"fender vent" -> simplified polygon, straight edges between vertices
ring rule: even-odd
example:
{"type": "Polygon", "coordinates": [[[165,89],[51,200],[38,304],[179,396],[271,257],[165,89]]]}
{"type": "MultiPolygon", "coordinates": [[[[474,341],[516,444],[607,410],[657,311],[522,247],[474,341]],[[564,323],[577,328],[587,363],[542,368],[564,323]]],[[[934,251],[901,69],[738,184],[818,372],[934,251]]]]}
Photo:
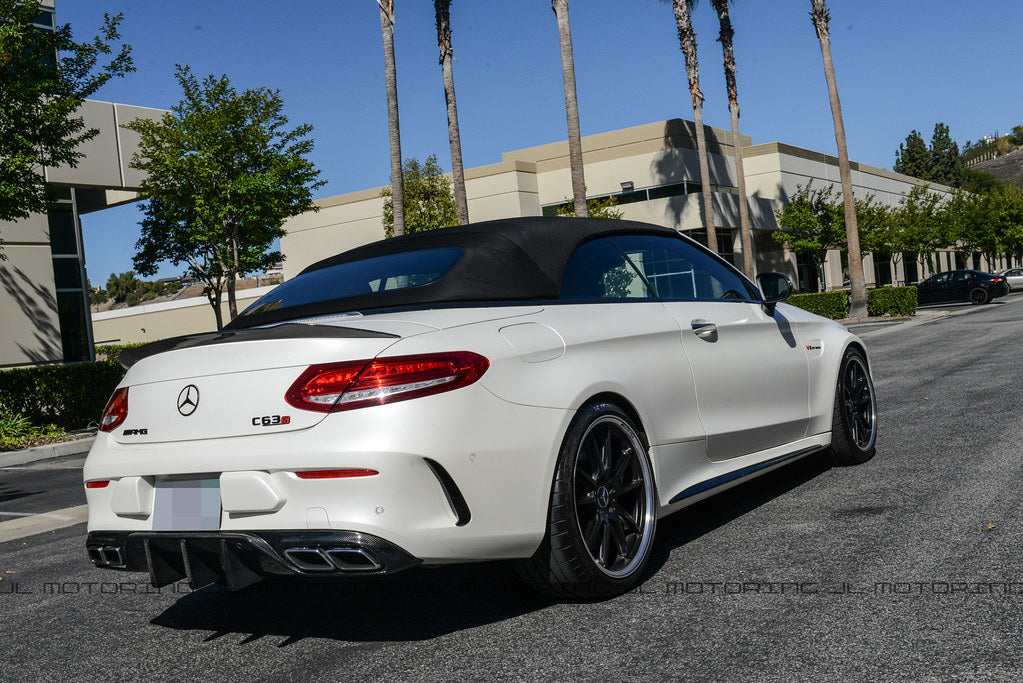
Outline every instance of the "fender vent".
{"type": "Polygon", "coordinates": [[[464,526],[470,521],[471,517],[470,511],[464,498],[451,476],[440,464],[429,458],[423,459],[430,468],[440,484],[448,503],[456,517],[456,526],[464,526]]]}

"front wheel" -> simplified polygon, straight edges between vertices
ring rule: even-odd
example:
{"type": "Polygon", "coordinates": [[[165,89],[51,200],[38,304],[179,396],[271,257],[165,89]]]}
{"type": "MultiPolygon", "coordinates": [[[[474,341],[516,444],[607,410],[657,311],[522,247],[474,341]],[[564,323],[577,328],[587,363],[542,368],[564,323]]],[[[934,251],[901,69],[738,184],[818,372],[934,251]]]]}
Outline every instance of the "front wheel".
{"type": "Polygon", "coordinates": [[[982,288],[978,287],[970,291],[969,298],[970,302],[975,305],[987,304],[991,297],[989,293],[982,288]]]}
{"type": "Polygon", "coordinates": [[[559,597],[590,599],[614,596],[628,590],[638,579],[649,557],[656,527],[656,498],[652,471],[643,441],[633,420],[615,404],[597,401],[581,410],[570,426],[561,449],[555,471],[546,535],[534,556],[519,563],[518,569],[527,582],[541,592],[559,597]]]}
{"type": "Polygon", "coordinates": [[[876,417],[877,413],[875,392],[863,354],[854,349],[848,349],[843,357],[836,389],[833,417],[832,442],[830,452],[831,461],[837,465],[853,465],[866,462],[874,456],[877,431],[876,417]]]}

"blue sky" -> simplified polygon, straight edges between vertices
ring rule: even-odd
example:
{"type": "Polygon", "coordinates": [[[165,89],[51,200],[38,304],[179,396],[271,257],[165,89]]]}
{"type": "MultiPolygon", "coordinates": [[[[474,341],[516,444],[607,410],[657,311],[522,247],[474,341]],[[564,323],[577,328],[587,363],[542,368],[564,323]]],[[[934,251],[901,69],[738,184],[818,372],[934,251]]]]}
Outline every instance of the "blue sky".
{"type": "MultiPolygon", "coordinates": [[[[312,123],[316,149],[311,157],[328,183],[316,193],[321,198],[389,183],[388,139],[379,12],[375,0],[341,0],[214,2],[207,0],[56,0],[57,21],[71,23],[78,41],[92,37],[105,12],[124,12],[123,39],[133,46],[137,72],[105,85],[93,98],[166,109],[181,96],[172,75],[176,63],[191,65],[196,75],[227,74],[239,89],[264,86],[280,90],[292,124],[312,123]]],[[[832,0],[832,45],[851,159],[889,169],[898,145],[914,127],[929,140],[935,122],[944,121],[959,144],[1023,123],[1023,93],[1012,77],[1022,57],[1014,28],[1023,25],[1023,4],[1015,0],[989,0],[979,3],[956,0],[832,0]]],[[[453,0],[452,11],[455,76],[465,166],[500,162],[502,152],[563,140],[566,134],[557,32],[549,0],[453,0]]],[[[659,0],[572,0],[570,4],[582,132],[586,135],[678,117],[691,119],[692,114],[671,7],[659,0]]],[[[809,0],[737,0],[733,7],[742,132],[758,144],[776,140],[834,155],[836,147],[818,43],[809,19],[809,0]]],[[[450,169],[445,112],[432,5],[428,0],[397,0],[395,35],[403,156],[437,155],[445,171],[450,169]]],[[[137,233],[138,209],[128,206],[83,216],[87,264],[93,284],[105,283],[110,273],[129,270],[137,233]]],[[[700,55],[705,124],[729,128],[716,17],[708,0],[701,1],[694,13],[700,55]]],[[[167,265],[159,275],[174,275],[181,270],[167,265]]]]}

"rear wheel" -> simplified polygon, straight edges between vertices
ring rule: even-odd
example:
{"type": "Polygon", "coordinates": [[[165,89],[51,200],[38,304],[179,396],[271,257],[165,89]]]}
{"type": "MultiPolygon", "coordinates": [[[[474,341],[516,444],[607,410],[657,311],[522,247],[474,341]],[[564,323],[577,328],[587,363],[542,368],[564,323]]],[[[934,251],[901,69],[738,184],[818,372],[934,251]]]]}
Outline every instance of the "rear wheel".
{"type": "Polygon", "coordinates": [[[866,462],[874,456],[877,431],[876,416],[876,399],[869,371],[863,355],[855,349],[848,349],[843,357],[836,389],[833,417],[832,442],[830,450],[830,457],[833,463],[839,465],[852,465],[866,462]]]}
{"type": "Polygon", "coordinates": [[[631,418],[615,404],[599,401],[581,410],[569,427],[556,467],[549,512],[547,534],[534,556],[519,563],[518,569],[525,579],[540,592],[561,597],[592,599],[616,595],[630,588],[638,579],[649,557],[656,525],[656,499],[652,472],[643,441],[631,418]]]}
{"type": "Polygon", "coordinates": [[[991,299],[989,292],[979,287],[972,289],[969,295],[969,299],[972,304],[979,305],[986,304],[991,299]]]}

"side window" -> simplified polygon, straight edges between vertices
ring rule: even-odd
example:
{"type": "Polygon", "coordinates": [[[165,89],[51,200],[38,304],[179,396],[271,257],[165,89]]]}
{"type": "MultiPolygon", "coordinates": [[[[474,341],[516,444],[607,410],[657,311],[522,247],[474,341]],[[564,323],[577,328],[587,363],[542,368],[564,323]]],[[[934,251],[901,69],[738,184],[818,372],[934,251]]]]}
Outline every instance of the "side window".
{"type": "Polygon", "coordinates": [[[679,300],[696,299],[725,299],[756,300],[760,298],[739,274],[690,244],[680,239],[650,235],[627,235],[610,238],[625,253],[650,284],[658,298],[679,300]]]}
{"type": "Polygon", "coordinates": [[[971,281],[974,277],[972,272],[967,271],[955,271],[953,281],[956,283],[963,283],[971,281]]]}
{"type": "Polygon", "coordinates": [[[559,299],[574,300],[627,299],[650,299],[651,295],[642,279],[617,248],[607,239],[598,239],[585,243],[577,248],[567,265],[559,295],[559,299]]]}
{"type": "Polygon", "coordinates": [[[934,276],[927,281],[933,284],[944,284],[948,282],[950,278],[951,273],[943,273],[934,276]]]}

